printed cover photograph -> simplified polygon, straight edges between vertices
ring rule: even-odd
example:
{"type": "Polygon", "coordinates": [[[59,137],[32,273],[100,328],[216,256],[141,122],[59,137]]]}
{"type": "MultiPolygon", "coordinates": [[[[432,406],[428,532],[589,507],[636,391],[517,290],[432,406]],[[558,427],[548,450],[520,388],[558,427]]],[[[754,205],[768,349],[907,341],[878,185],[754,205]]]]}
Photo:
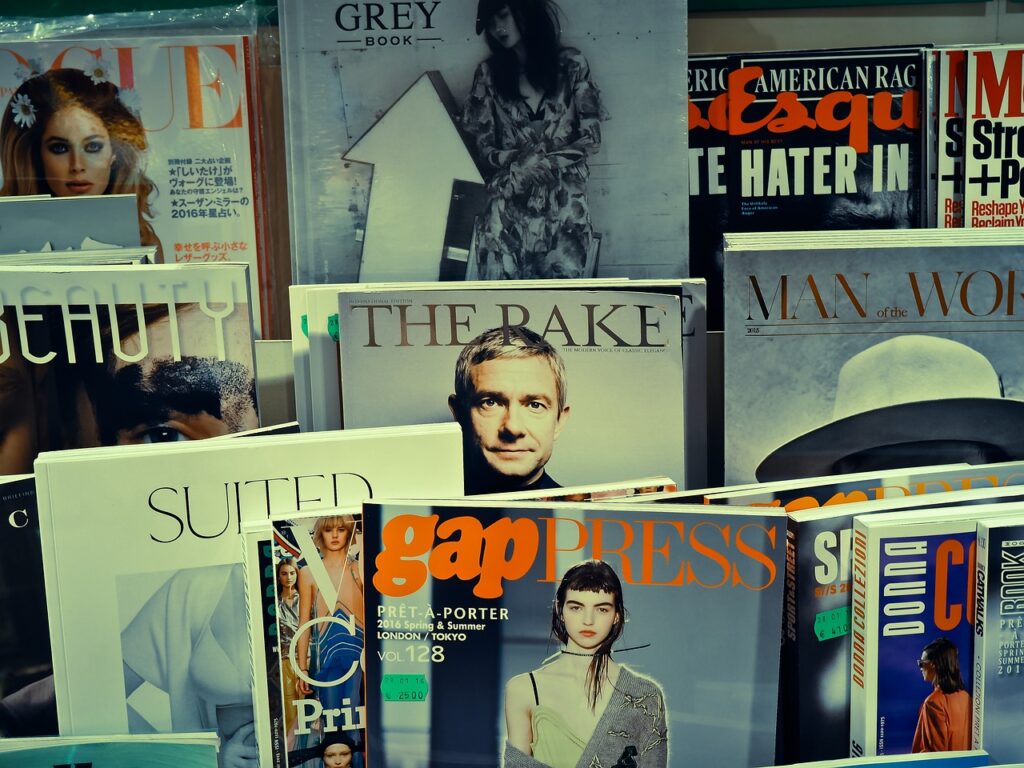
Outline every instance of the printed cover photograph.
{"type": "Polygon", "coordinates": [[[728,164],[729,231],[883,229],[917,227],[923,223],[922,194],[922,51],[921,47],[817,51],[794,51],[744,54],[731,57],[728,84],[729,157],[728,164]]]}
{"type": "Polygon", "coordinates": [[[403,5],[340,4],[323,0],[290,0],[280,5],[294,283],[324,283],[361,281],[619,276],[681,277],[687,274],[686,4],[680,0],[640,6],[602,0],[434,0],[403,5]]]}
{"type": "Polygon", "coordinates": [[[774,754],[785,549],[785,514],[774,510],[713,511],[707,508],[594,503],[488,506],[466,502],[447,505],[382,503],[365,508],[366,616],[366,686],[382,695],[370,699],[366,714],[368,764],[440,768],[454,765],[485,766],[635,765],[639,768],[697,765],[737,768],[772,763],[774,754]]]}
{"type": "Polygon", "coordinates": [[[0,267],[0,475],[31,472],[36,455],[43,451],[111,445],[200,439],[259,427],[252,334],[246,266],[236,265],[145,266],[0,267]]]}
{"type": "Polygon", "coordinates": [[[931,518],[900,524],[899,513],[861,516],[854,523],[853,559],[851,699],[851,754],[884,755],[962,750],[971,748],[973,693],[975,555],[977,510],[993,509],[993,505],[966,510],[960,520],[956,511],[932,512],[931,518]]]}
{"type": "Polygon", "coordinates": [[[679,295],[617,291],[503,291],[342,292],[339,296],[342,415],[345,428],[457,421],[463,428],[466,493],[485,493],[562,487],[654,474],[684,479],[684,375],[679,295]]]}
{"type": "Polygon", "coordinates": [[[364,727],[366,699],[362,663],[365,617],[363,611],[363,562],[361,556],[361,509],[356,507],[351,510],[335,510],[317,517],[275,521],[257,530],[245,530],[246,569],[256,568],[258,580],[247,572],[250,607],[256,607],[263,621],[252,626],[255,668],[264,670],[265,680],[256,680],[257,691],[265,690],[265,695],[257,695],[259,738],[265,764],[277,768],[319,768],[323,765],[363,768],[365,737],[364,727]]]}
{"type": "Polygon", "coordinates": [[[812,239],[807,250],[727,252],[726,264],[725,403],[725,481],[733,484],[957,462],[980,463],[1024,459],[1024,357],[1016,353],[1021,340],[1019,252],[1018,248],[941,246],[814,249],[812,239]],[[750,386],[752,375],[764,384],[750,386]]]}
{"type": "Polygon", "coordinates": [[[112,194],[134,194],[141,243],[158,246],[157,260],[169,263],[239,261],[249,264],[255,317],[258,325],[259,268],[258,203],[253,177],[256,154],[250,90],[251,64],[250,40],[245,36],[222,36],[24,41],[6,42],[0,56],[0,149],[0,195],[52,195],[59,197],[112,194]]]}

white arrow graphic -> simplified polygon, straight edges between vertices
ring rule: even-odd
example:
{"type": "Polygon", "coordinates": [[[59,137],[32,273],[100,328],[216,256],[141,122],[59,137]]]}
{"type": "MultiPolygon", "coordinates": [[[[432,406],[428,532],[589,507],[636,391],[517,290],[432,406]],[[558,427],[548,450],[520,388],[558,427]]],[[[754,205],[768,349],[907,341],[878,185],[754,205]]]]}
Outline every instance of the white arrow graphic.
{"type": "Polygon", "coordinates": [[[483,179],[454,121],[455,103],[441,75],[433,70],[422,75],[345,154],[345,159],[373,165],[366,224],[359,277],[360,282],[399,280],[418,281],[437,281],[444,239],[453,181],[461,180],[483,184],[483,179]]]}

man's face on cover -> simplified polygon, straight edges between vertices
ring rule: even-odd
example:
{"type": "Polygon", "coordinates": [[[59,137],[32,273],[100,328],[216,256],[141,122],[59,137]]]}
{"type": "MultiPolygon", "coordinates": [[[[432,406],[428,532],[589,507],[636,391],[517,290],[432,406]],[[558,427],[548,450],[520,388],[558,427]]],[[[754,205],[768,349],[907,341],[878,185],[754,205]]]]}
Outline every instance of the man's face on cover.
{"type": "Polygon", "coordinates": [[[553,447],[568,417],[568,406],[559,411],[556,378],[551,366],[543,355],[522,358],[488,360],[470,369],[472,387],[468,402],[452,408],[464,431],[467,467],[477,465],[482,470],[489,470],[517,487],[526,486],[540,478],[551,455],[553,447]]]}

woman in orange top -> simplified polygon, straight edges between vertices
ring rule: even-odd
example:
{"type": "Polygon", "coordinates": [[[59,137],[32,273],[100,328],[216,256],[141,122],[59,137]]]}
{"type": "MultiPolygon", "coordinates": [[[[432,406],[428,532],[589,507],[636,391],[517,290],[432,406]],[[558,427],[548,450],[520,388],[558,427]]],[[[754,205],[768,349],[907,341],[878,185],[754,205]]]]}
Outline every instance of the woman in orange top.
{"type": "Polygon", "coordinates": [[[917,663],[921,671],[923,680],[932,684],[933,689],[921,706],[912,744],[912,753],[966,750],[971,749],[972,698],[966,690],[959,668],[958,650],[952,641],[945,637],[940,637],[925,646],[917,663]]]}

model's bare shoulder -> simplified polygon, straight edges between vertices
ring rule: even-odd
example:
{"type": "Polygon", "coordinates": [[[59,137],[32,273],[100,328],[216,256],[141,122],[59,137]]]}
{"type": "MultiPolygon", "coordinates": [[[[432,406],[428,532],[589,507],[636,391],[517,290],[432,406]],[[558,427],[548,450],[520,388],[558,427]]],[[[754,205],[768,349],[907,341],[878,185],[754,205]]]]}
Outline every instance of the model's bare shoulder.
{"type": "Polygon", "coordinates": [[[505,693],[506,707],[510,704],[522,705],[528,708],[533,699],[533,686],[528,673],[522,673],[514,676],[507,681],[505,689],[505,693]]]}

